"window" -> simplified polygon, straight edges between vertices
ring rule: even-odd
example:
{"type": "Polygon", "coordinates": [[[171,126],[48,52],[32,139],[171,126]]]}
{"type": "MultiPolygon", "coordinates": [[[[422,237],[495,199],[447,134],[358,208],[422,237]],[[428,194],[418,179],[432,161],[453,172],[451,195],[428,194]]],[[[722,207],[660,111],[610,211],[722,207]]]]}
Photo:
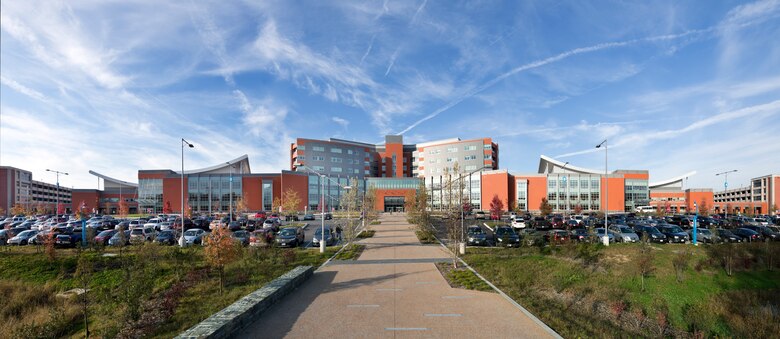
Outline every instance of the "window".
{"type": "Polygon", "coordinates": [[[341,154],[342,153],[342,149],[340,148],[332,148],[329,150],[333,153],[337,153],[341,154]]]}
{"type": "Polygon", "coordinates": [[[326,169],[322,166],[313,166],[312,168],[316,171],[323,171],[326,169]]]}
{"type": "Polygon", "coordinates": [[[476,145],[472,145],[470,146],[466,146],[464,147],[464,151],[470,151],[477,150],[477,146],[476,145]]]}
{"type": "Polygon", "coordinates": [[[475,165],[467,165],[469,166],[465,166],[465,170],[468,171],[476,170],[477,168],[477,166],[475,165]]]}
{"type": "Polygon", "coordinates": [[[335,157],[331,157],[331,162],[336,163],[342,163],[342,158],[335,157]]]}
{"type": "Polygon", "coordinates": [[[450,147],[445,150],[449,153],[457,152],[458,150],[458,148],[456,147],[450,147]]]}
{"type": "Polygon", "coordinates": [[[342,168],[340,167],[331,167],[331,172],[342,172],[342,168]]]}
{"type": "Polygon", "coordinates": [[[313,152],[314,151],[318,151],[323,152],[325,151],[324,147],[320,146],[316,146],[312,147],[313,152]]]}
{"type": "Polygon", "coordinates": [[[447,158],[446,161],[449,162],[453,162],[454,160],[454,158],[447,158]]]}
{"type": "Polygon", "coordinates": [[[464,160],[476,160],[476,155],[468,155],[464,157],[464,160]]]}
{"type": "Polygon", "coordinates": [[[324,161],[324,157],[322,156],[312,156],[312,160],[317,161],[324,161]]]}
{"type": "Polygon", "coordinates": [[[548,188],[554,189],[555,188],[556,188],[557,181],[551,180],[549,181],[548,182],[548,188]]]}
{"type": "Polygon", "coordinates": [[[304,160],[305,160],[305,156],[299,156],[297,157],[299,161],[304,160]]]}
{"type": "Polygon", "coordinates": [[[351,155],[354,154],[353,150],[349,149],[347,150],[347,154],[351,155]]]}
{"type": "Polygon", "coordinates": [[[492,158],[491,154],[484,154],[483,159],[490,159],[492,158]]]}
{"type": "Polygon", "coordinates": [[[359,174],[360,172],[360,170],[358,169],[354,169],[353,172],[355,174],[359,174]]]}
{"type": "Polygon", "coordinates": [[[483,149],[492,149],[492,145],[490,144],[484,144],[483,147],[483,149]]]}
{"type": "Polygon", "coordinates": [[[304,145],[300,145],[296,148],[298,148],[298,150],[305,150],[305,146],[304,145]]]}

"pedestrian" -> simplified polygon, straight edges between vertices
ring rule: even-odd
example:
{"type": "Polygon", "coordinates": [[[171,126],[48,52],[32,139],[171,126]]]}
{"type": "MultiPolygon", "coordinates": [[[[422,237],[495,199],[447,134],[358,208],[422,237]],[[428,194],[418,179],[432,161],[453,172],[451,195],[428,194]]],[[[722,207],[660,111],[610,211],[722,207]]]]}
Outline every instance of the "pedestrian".
{"type": "Polygon", "coordinates": [[[342,239],[341,236],[342,230],[339,224],[338,226],[337,224],[336,229],[336,235],[339,241],[342,239]]]}

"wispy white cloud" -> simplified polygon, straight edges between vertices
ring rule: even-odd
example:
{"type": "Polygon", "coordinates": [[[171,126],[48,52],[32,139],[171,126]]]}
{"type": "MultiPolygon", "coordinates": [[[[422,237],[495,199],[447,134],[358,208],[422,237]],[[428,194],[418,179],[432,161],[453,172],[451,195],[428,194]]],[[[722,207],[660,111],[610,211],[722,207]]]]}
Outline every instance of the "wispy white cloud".
{"type": "Polygon", "coordinates": [[[221,74],[225,81],[230,85],[235,85],[229,64],[228,57],[225,46],[225,39],[224,35],[216,24],[208,9],[193,4],[190,9],[191,17],[193,23],[196,27],[199,34],[204,44],[217,60],[221,74]]]}
{"type": "Polygon", "coordinates": [[[365,60],[370,53],[373,47],[374,42],[376,37],[376,34],[372,35],[372,36],[368,46],[365,52],[361,58],[360,61],[359,65],[362,65],[365,60]]]}
{"type": "Polygon", "coordinates": [[[391,55],[389,63],[385,72],[384,74],[385,78],[390,72],[395,63],[397,57],[400,50],[400,47],[398,47],[392,55],[391,55]]]}
{"type": "Polygon", "coordinates": [[[336,123],[345,129],[349,127],[350,121],[340,117],[334,117],[336,116],[332,117],[332,121],[336,123]]]}
{"type": "Polygon", "coordinates": [[[415,12],[410,21],[410,25],[413,25],[424,8],[427,3],[427,0],[423,0],[422,2],[415,12]]]}

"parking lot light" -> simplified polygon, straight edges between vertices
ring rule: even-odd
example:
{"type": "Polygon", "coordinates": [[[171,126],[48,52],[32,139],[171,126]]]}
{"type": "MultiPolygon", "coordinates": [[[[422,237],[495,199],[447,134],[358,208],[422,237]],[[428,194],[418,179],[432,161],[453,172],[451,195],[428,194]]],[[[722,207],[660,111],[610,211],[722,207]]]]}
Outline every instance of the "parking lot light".
{"type": "Polygon", "coordinates": [[[185,143],[189,148],[194,148],[194,145],[186,141],[185,139],[181,138],[181,211],[180,217],[181,219],[181,235],[179,241],[180,248],[185,246],[184,234],[185,230],[184,215],[184,154],[184,147],[185,143]]]}
{"type": "Polygon", "coordinates": [[[605,246],[609,246],[609,240],[607,231],[608,227],[608,148],[607,139],[606,139],[596,146],[596,148],[600,148],[603,144],[605,152],[605,188],[604,201],[605,199],[604,208],[604,218],[605,216],[604,225],[604,231],[603,242],[605,246]]]}

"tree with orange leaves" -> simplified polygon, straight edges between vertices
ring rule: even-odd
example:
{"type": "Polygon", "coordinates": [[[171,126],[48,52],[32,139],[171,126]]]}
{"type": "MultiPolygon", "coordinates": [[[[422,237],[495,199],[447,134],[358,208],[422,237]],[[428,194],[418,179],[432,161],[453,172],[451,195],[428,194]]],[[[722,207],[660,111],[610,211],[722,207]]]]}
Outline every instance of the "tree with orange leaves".
{"type": "Polygon", "coordinates": [[[218,270],[220,283],[220,294],[223,294],[224,280],[224,270],[225,266],[234,260],[238,255],[240,249],[236,240],[231,237],[231,233],[226,226],[218,226],[212,231],[204,241],[205,245],[204,251],[206,259],[210,265],[218,270]]]}

